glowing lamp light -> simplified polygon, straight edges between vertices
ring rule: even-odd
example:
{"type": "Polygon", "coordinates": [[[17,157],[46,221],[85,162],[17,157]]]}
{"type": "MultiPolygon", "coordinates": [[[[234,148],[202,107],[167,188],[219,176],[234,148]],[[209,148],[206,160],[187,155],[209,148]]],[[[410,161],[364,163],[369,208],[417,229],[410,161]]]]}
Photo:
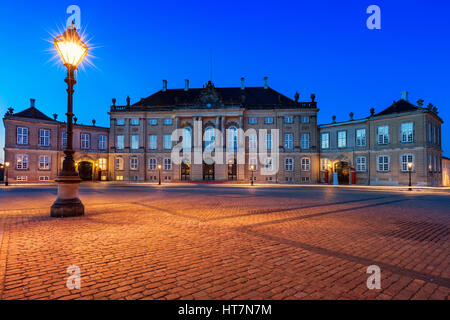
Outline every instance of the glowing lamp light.
{"type": "Polygon", "coordinates": [[[412,162],[408,162],[408,170],[411,171],[413,166],[412,162]]]}
{"type": "Polygon", "coordinates": [[[158,165],[158,169],[161,169],[161,165],[158,165]]]}
{"type": "Polygon", "coordinates": [[[5,166],[8,167],[10,166],[10,162],[5,162],[5,166]]]}
{"type": "Polygon", "coordinates": [[[252,171],[255,169],[254,165],[251,165],[250,167],[250,171],[251,169],[252,171]]]}
{"type": "Polygon", "coordinates": [[[56,49],[64,64],[64,65],[69,66],[76,68],[82,61],[88,53],[88,47],[81,39],[74,26],[73,21],[72,24],[63,34],[59,36],[54,39],[54,45],[56,49]]]}

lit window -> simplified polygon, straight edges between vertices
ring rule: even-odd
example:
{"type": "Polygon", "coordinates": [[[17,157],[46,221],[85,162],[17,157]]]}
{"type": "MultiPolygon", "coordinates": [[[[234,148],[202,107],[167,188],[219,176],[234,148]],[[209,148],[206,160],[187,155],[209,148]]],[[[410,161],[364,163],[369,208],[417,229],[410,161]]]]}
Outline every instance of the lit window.
{"type": "Polygon", "coordinates": [[[39,169],[42,170],[49,170],[50,168],[50,159],[48,155],[43,155],[39,156],[39,169]]]}
{"type": "Polygon", "coordinates": [[[402,123],[401,126],[401,132],[402,142],[413,142],[413,123],[411,122],[407,123],[402,123]]]}
{"type": "Polygon", "coordinates": [[[119,157],[115,159],[115,162],[116,170],[122,170],[124,169],[124,165],[123,158],[119,157]]]}
{"type": "Polygon", "coordinates": [[[390,167],[390,163],[389,156],[382,155],[384,156],[378,156],[378,171],[383,172],[388,172],[390,167]]]}
{"type": "Polygon", "coordinates": [[[329,169],[330,160],[326,158],[321,158],[320,161],[320,170],[325,171],[329,169]]]}
{"type": "Polygon", "coordinates": [[[366,146],[366,129],[357,129],[356,132],[356,145],[359,147],[366,146]]]}
{"type": "Polygon", "coordinates": [[[139,149],[139,136],[137,135],[132,135],[131,138],[131,149],[135,149],[133,150],[139,149]]]}
{"type": "Polygon", "coordinates": [[[131,158],[130,159],[130,170],[137,170],[138,168],[138,158],[134,157],[133,157],[131,158]]]}
{"type": "Polygon", "coordinates": [[[321,136],[321,148],[324,149],[328,149],[329,147],[329,133],[322,133],[321,136]]]}
{"type": "Polygon", "coordinates": [[[17,144],[21,145],[25,145],[28,144],[28,128],[20,127],[18,127],[17,130],[17,144]]]}
{"type": "Polygon", "coordinates": [[[157,136],[155,135],[149,135],[149,149],[154,150],[158,149],[157,148],[157,136]]]}
{"type": "Polygon", "coordinates": [[[49,176],[39,176],[39,181],[49,181],[49,176]]]}
{"type": "Polygon", "coordinates": [[[124,179],[125,178],[121,175],[117,175],[116,178],[117,181],[123,181],[124,179]]]}
{"type": "Polygon", "coordinates": [[[42,146],[49,146],[50,144],[50,130],[46,129],[40,129],[39,132],[39,145],[42,146]]]}
{"type": "Polygon", "coordinates": [[[388,144],[389,142],[389,127],[387,126],[381,126],[377,128],[378,138],[378,144],[388,144]]]}
{"type": "Polygon", "coordinates": [[[22,155],[20,154],[16,156],[16,169],[21,169],[23,170],[28,169],[29,160],[28,155],[22,155]]]}
{"type": "Polygon", "coordinates": [[[301,161],[301,170],[304,171],[310,171],[310,158],[302,158],[301,161]]]}
{"type": "Polygon", "coordinates": [[[346,131],[338,131],[338,148],[345,148],[346,146],[347,139],[346,138],[346,131]]]}
{"type": "Polygon", "coordinates": [[[119,149],[124,149],[124,137],[123,135],[119,135],[117,136],[116,137],[116,148],[119,149]]]}
{"type": "Polygon", "coordinates": [[[408,163],[412,163],[413,167],[412,172],[414,169],[414,158],[412,154],[405,154],[401,155],[401,170],[405,172],[405,171],[409,171],[408,164],[408,163]]]}
{"type": "Polygon", "coordinates": [[[309,149],[310,147],[310,134],[308,133],[305,133],[301,134],[301,148],[304,149],[309,149]]]}
{"type": "Polygon", "coordinates": [[[98,160],[99,164],[99,170],[107,170],[107,159],[103,158],[101,158],[98,160]]]}
{"type": "Polygon", "coordinates": [[[289,133],[290,134],[285,134],[284,145],[285,148],[288,149],[292,149],[293,147],[293,134],[289,133]]]}
{"type": "Polygon", "coordinates": [[[81,148],[84,149],[89,149],[90,147],[90,135],[85,133],[82,133],[81,136],[81,148]]]}

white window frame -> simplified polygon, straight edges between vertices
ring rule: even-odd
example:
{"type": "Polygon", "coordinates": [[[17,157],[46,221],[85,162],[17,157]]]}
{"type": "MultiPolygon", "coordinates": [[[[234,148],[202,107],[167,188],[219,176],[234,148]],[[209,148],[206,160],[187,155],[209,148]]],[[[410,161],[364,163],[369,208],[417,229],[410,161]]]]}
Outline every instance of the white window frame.
{"type": "Polygon", "coordinates": [[[294,122],[294,117],[292,116],[285,116],[284,119],[284,123],[287,124],[293,124],[294,122]]]}
{"type": "Polygon", "coordinates": [[[98,140],[99,142],[99,146],[98,146],[100,150],[106,150],[107,148],[107,137],[104,135],[100,135],[98,139],[100,140],[98,140]]]}
{"type": "Polygon", "coordinates": [[[407,172],[409,171],[408,167],[408,163],[411,162],[412,162],[412,170],[410,171],[414,171],[415,169],[415,159],[414,154],[409,153],[405,153],[400,155],[400,168],[402,172],[407,172]],[[406,160],[405,158],[406,156],[406,160]],[[412,161],[409,161],[410,160],[412,161]]]}
{"type": "Polygon", "coordinates": [[[293,134],[291,133],[286,133],[284,136],[284,148],[289,150],[293,149],[293,134]]]}
{"type": "Polygon", "coordinates": [[[310,171],[311,169],[311,159],[308,157],[302,157],[301,160],[301,171],[310,171]]]}
{"type": "Polygon", "coordinates": [[[355,158],[355,162],[356,166],[355,165],[356,172],[367,172],[367,157],[365,156],[358,156],[355,158]]]}
{"type": "Polygon", "coordinates": [[[401,142],[404,143],[409,143],[414,142],[414,122],[403,122],[405,123],[401,123],[400,128],[401,142]],[[410,129],[409,127],[410,125],[410,129]]]}
{"type": "Polygon", "coordinates": [[[152,170],[152,171],[157,169],[157,159],[155,158],[149,158],[148,161],[148,170],[152,170]]]}
{"type": "Polygon", "coordinates": [[[50,156],[46,155],[40,155],[39,158],[39,170],[50,170],[50,162],[51,160],[50,156]]]}
{"type": "Polygon", "coordinates": [[[387,125],[377,126],[377,144],[380,145],[385,145],[389,144],[390,139],[389,134],[389,126],[387,125]],[[384,132],[385,131],[387,132],[384,132]]]}
{"type": "Polygon", "coordinates": [[[272,145],[273,147],[272,141],[272,137],[273,137],[271,133],[267,133],[265,136],[265,140],[266,150],[272,150],[272,145]]]}
{"type": "Polygon", "coordinates": [[[149,125],[154,126],[156,126],[158,124],[158,120],[156,119],[150,119],[149,121],[149,125]]]}
{"type": "Polygon", "coordinates": [[[16,132],[17,136],[16,140],[16,144],[21,145],[28,145],[29,139],[29,131],[27,127],[17,127],[16,132]]]}
{"type": "Polygon", "coordinates": [[[301,149],[310,149],[310,133],[302,133],[301,136],[301,149]]]}
{"type": "Polygon", "coordinates": [[[310,123],[310,117],[308,116],[301,116],[301,123],[306,124],[310,123]]]}
{"type": "Polygon", "coordinates": [[[115,160],[115,170],[120,171],[124,170],[124,161],[122,157],[116,157],[115,160]]]}
{"type": "Polygon", "coordinates": [[[388,155],[378,155],[377,158],[377,171],[380,172],[389,172],[390,170],[390,156],[388,155]],[[382,163],[381,161],[380,163],[380,159],[383,159],[382,163]],[[387,160],[387,161],[384,160],[388,159],[387,160]]]}
{"type": "Polygon", "coordinates": [[[138,150],[139,148],[139,135],[131,135],[131,149],[134,150],[138,150]]]}
{"type": "Polygon", "coordinates": [[[165,150],[171,150],[172,148],[172,144],[171,135],[164,135],[163,138],[163,145],[165,150]]]}
{"type": "Polygon", "coordinates": [[[137,169],[138,171],[138,162],[139,162],[137,157],[130,157],[130,170],[136,171],[137,169]]]}
{"type": "Polygon", "coordinates": [[[50,181],[49,176],[39,176],[39,181],[49,181],[49,179],[50,181]]]}
{"type": "Polygon", "coordinates": [[[294,171],[294,158],[290,157],[289,158],[285,158],[284,164],[285,170],[285,171],[290,172],[294,171]]]}
{"type": "Polygon", "coordinates": [[[39,145],[42,146],[50,146],[50,130],[48,129],[39,129],[39,145]]]}
{"type": "Polygon", "coordinates": [[[138,126],[139,124],[139,119],[135,118],[133,118],[130,120],[130,124],[133,126],[138,126]]]}
{"type": "Polygon", "coordinates": [[[330,133],[328,132],[324,133],[321,133],[321,149],[329,149],[330,147],[330,133]],[[326,139],[323,138],[326,136],[326,139]]]}
{"type": "Polygon", "coordinates": [[[164,158],[163,161],[163,169],[164,171],[168,171],[172,170],[172,163],[171,158],[164,158]]]}
{"type": "Polygon", "coordinates": [[[359,147],[365,147],[367,142],[366,139],[366,129],[364,128],[359,128],[361,129],[356,129],[356,146],[359,147]]]}
{"type": "Polygon", "coordinates": [[[27,170],[29,167],[29,156],[26,154],[17,154],[16,157],[16,169],[19,170],[27,170]]]}
{"type": "Polygon", "coordinates": [[[152,150],[157,150],[158,146],[158,136],[156,135],[149,135],[149,149],[152,150]]]}
{"type": "Polygon", "coordinates": [[[257,122],[258,122],[256,117],[249,117],[248,119],[248,123],[251,124],[257,124],[257,122]]]}
{"type": "Polygon", "coordinates": [[[116,149],[121,150],[123,150],[125,146],[124,145],[124,135],[117,135],[116,138],[116,149]]]}
{"type": "Polygon", "coordinates": [[[107,171],[107,159],[105,158],[99,158],[98,162],[98,166],[99,170],[105,171],[106,169],[107,171]]]}
{"type": "Polygon", "coordinates": [[[346,148],[347,146],[347,131],[345,130],[339,130],[341,131],[337,131],[337,144],[338,148],[346,148]],[[343,134],[343,137],[341,137],[341,134],[343,134]]]}
{"type": "Polygon", "coordinates": [[[264,124],[273,124],[274,122],[274,118],[272,117],[265,117],[264,120],[264,124]]]}
{"type": "Polygon", "coordinates": [[[173,120],[170,118],[165,118],[163,123],[165,124],[163,125],[172,125],[173,124],[173,120]]]}
{"type": "Polygon", "coordinates": [[[116,119],[116,126],[124,126],[125,124],[125,123],[124,119],[116,119]]]}
{"type": "Polygon", "coordinates": [[[90,147],[90,134],[88,133],[81,133],[80,136],[80,148],[83,149],[89,149],[90,147]]]}

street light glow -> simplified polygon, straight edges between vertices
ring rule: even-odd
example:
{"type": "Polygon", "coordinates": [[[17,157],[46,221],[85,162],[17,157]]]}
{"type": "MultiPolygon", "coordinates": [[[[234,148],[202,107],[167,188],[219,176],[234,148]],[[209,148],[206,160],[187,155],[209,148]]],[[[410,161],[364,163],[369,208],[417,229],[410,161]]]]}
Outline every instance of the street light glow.
{"type": "Polygon", "coordinates": [[[88,52],[88,46],[83,42],[73,24],[62,34],[54,39],[54,44],[56,49],[64,64],[65,65],[77,68],[88,52]]]}

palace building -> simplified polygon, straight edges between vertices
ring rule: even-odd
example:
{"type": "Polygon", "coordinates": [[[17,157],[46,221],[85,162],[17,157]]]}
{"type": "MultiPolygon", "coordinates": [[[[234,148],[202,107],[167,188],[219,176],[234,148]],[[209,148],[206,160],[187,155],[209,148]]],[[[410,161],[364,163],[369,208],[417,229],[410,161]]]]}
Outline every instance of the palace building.
{"type": "MultiPolygon", "coordinates": [[[[116,105],[115,98],[109,111],[110,127],[74,124],[75,158],[80,175],[84,180],[157,181],[160,174],[163,181],[249,181],[252,175],[257,183],[327,183],[377,185],[405,185],[409,182],[408,162],[413,164],[412,185],[442,185],[442,169],[441,126],[443,122],[433,107],[422,107],[421,100],[417,106],[408,101],[407,92],[399,100],[380,112],[370,109],[370,115],[362,119],[353,119],[353,113],[345,122],[336,122],[336,116],[330,124],[317,124],[318,105],[313,94],[308,102],[301,102],[297,93],[293,100],[269,87],[266,78],[262,87],[247,87],[242,77],[240,87],[217,87],[210,81],[202,88],[189,88],[189,81],[185,79],[185,88],[169,89],[165,79],[161,90],[133,104],[127,96],[127,105],[116,105]],[[171,156],[172,149],[180,141],[183,151],[194,152],[211,151],[216,160],[205,158],[199,164],[189,159],[175,164],[171,156]],[[261,138],[269,154],[278,151],[278,169],[268,174],[259,169],[274,166],[270,157],[263,163],[251,152],[255,146],[260,146],[261,138]],[[172,141],[172,133],[177,129],[182,131],[179,141],[172,141]],[[238,160],[237,150],[244,154],[244,162],[238,160]],[[200,139],[194,134],[201,129],[200,139]]],[[[11,162],[9,180],[53,180],[61,168],[65,138],[65,123],[48,117],[39,111],[32,99],[30,108],[16,114],[11,107],[3,119],[5,126],[5,161],[11,162]]]]}

